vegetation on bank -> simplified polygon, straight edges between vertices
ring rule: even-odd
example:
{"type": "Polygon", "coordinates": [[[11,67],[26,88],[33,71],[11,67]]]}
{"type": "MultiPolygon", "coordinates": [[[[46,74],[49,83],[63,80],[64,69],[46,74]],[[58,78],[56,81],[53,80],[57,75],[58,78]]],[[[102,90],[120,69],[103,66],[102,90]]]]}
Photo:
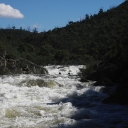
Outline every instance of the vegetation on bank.
{"type": "Polygon", "coordinates": [[[65,27],[61,28],[55,28],[46,32],[40,32],[39,34],[35,28],[32,32],[28,29],[26,30],[22,28],[18,29],[14,26],[6,29],[0,29],[0,49],[5,49],[10,56],[21,57],[31,61],[40,65],[55,64],[85,64],[93,60],[100,61],[106,59],[113,57],[119,50],[125,52],[127,43],[127,23],[128,19],[127,12],[128,11],[127,6],[127,0],[119,6],[111,8],[105,12],[101,8],[98,14],[90,15],[86,14],[84,19],[76,22],[70,21],[65,27]]]}
{"type": "MultiPolygon", "coordinates": [[[[116,93],[113,97],[121,94],[120,98],[121,97],[125,99],[124,102],[128,104],[128,95],[125,93],[128,92],[128,59],[128,30],[127,32],[128,26],[128,2],[127,0],[118,6],[110,8],[109,10],[105,11],[101,8],[97,14],[91,15],[86,14],[84,19],[76,22],[70,21],[65,27],[61,28],[55,28],[46,32],[42,32],[38,33],[36,29],[33,29],[33,31],[26,30],[22,28],[18,29],[14,26],[10,28],[4,29],[0,28],[0,57],[2,58],[5,51],[7,52],[6,57],[11,59],[18,58],[24,58],[35,63],[39,65],[56,64],[86,64],[88,68],[86,70],[82,70],[82,81],[91,80],[95,80],[97,81],[96,85],[100,85],[111,86],[118,84],[120,89],[120,86],[126,88],[122,90],[117,88],[118,92],[121,90],[121,93],[116,93]]],[[[119,102],[118,100],[115,102],[119,102]]]]}

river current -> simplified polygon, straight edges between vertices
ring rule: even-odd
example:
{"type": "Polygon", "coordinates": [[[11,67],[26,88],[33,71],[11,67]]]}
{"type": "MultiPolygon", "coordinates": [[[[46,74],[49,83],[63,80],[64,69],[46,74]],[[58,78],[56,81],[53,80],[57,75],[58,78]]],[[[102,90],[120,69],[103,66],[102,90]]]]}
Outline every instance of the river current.
{"type": "Polygon", "coordinates": [[[111,105],[103,104],[102,101],[104,98],[108,97],[108,92],[113,91],[115,88],[108,88],[97,86],[93,86],[93,82],[83,82],[83,83],[79,81],[80,79],[78,75],[79,71],[79,67],[80,68],[84,66],[56,66],[53,65],[44,67],[49,71],[49,75],[24,75],[26,74],[18,75],[6,75],[0,76],[0,128],[128,128],[128,110],[127,106],[116,105],[111,105]]]}

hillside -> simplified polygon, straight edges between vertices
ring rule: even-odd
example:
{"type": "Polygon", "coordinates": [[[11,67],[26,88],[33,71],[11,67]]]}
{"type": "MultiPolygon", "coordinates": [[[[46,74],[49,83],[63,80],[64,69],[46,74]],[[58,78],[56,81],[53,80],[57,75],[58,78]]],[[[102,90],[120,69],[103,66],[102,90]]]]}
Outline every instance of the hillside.
{"type": "Polygon", "coordinates": [[[120,49],[127,50],[126,47],[127,46],[126,42],[128,39],[127,35],[128,35],[127,31],[128,25],[128,18],[127,14],[128,10],[128,2],[126,1],[117,7],[110,8],[108,11],[104,12],[103,9],[100,9],[98,14],[90,15],[86,14],[84,19],[82,21],[74,22],[70,21],[65,27],[61,28],[55,28],[46,32],[38,33],[35,28],[32,32],[21,28],[17,30],[14,25],[12,28],[0,29],[0,47],[1,51],[0,55],[2,55],[4,50],[7,51],[8,55],[15,57],[21,57],[36,63],[40,65],[55,64],[85,64],[92,61],[100,61],[104,59],[110,52],[114,52],[110,55],[116,54],[122,50],[120,49]]]}

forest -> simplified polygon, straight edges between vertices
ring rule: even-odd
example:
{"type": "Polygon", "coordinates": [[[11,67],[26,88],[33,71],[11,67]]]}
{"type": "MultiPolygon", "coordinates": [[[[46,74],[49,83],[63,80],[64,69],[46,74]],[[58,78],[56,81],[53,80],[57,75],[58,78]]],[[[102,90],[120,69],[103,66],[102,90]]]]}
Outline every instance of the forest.
{"type": "Polygon", "coordinates": [[[99,61],[104,60],[110,58],[116,54],[126,51],[127,31],[128,16],[127,13],[128,9],[127,5],[127,1],[126,1],[117,7],[113,7],[105,12],[101,8],[98,14],[90,15],[86,14],[84,19],[76,22],[70,21],[65,27],[61,28],[55,28],[46,32],[40,32],[39,34],[35,27],[32,32],[27,29],[23,29],[22,27],[18,29],[14,26],[4,29],[0,28],[0,47],[1,51],[0,55],[4,53],[1,52],[4,50],[8,51],[8,55],[15,57],[22,57],[27,59],[40,65],[55,64],[85,64],[92,61],[99,61]]]}
{"type": "MultiPolygon", "coordinates": [[[[4,29],[0,27],[0,59],[4,55],[8,58],[14,59],[19,58],[23,58],[32,62],[38,65],[46,65],[51,64],[58,65],[56,64],[65,65],[78,65],[82,64],[87,66],[87,69],[81,69],[81,81],[93,80],[97,81],[95,85],[99,85],[112,86],[116,84],[122,85],[125,89],[121,90],[119,85],[118,91],[119,89],[123,92],[119,94],[126,94],[120,97],[125,100],[121,102],[128,102],[127,100],[128,96],[127,92],[128,92],[128,59],[128,19],[128,2],[127,0],[123,2],[123,3],[116,7],[112,7],[106,11],[101,8],[97,14],[91,15],[85,14],[84,19],[75,22],[69,21],[65,27],[59,28],[57,27],[52,30],[40,32],[39,33],[35,27],[31,32],[29,29],[17,28],[14,26],[4,29]]],[[[113,97],[114,100],[114,94],[113,97]]]]}

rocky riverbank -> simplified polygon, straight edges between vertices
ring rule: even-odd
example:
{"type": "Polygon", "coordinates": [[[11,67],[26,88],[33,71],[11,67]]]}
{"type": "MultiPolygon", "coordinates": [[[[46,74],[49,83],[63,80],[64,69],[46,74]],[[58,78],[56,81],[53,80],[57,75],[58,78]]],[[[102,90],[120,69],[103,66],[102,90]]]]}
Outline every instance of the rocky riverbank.
{"type": "Polygon", "coordinates": [[[41,66],[37,65],[34,63],[25,59],[21,58],[15,59],[3,57],[0,57],[0,75],[4,75],[15,74],[48,74],[48,71],[44,68],[41,66]]]}
{"type": "Polygon", "coordinates": [[[104,100],[103,103],[114,104],[128,105],[128,72],[127,63],[124,65],[119,67],[119,61],[117,64],[113,63],[102,63],[97,66],[93,65],[92,65],[85,70],[83,70],[82,79],[87,81],[88,79],[94,81],[98,81],[93,85],[96,86],[103,86],[107,88],[109,87],[113,88],[113,86],[117,88],[115,90],[112,94],[108,95],[110,96],[104,100]]]}

